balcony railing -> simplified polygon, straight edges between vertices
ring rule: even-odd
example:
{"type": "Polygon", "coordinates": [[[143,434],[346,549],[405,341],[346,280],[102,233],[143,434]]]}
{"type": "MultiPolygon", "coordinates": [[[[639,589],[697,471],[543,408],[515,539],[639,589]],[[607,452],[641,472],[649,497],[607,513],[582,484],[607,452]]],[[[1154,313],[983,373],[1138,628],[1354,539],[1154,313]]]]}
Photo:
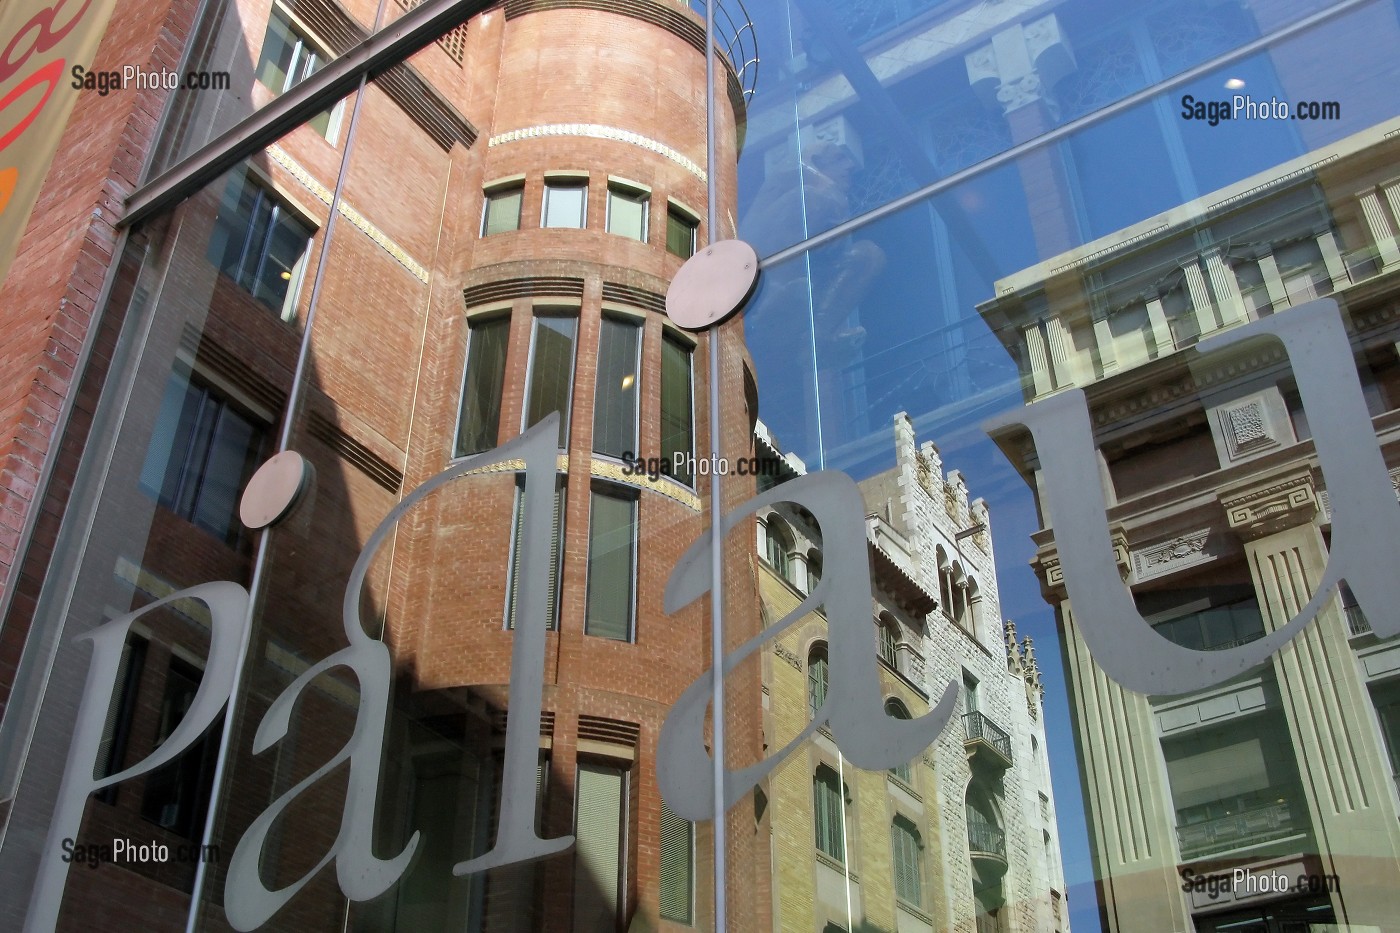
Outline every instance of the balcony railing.
{"type": "Polygon", "coordinates": [[[1303,829],[1295,819],[1292,805],[1285,800],[1257,808],[1197,823],[1179,826],[1177,832],[1183,858],[1190,858],[1211,852],[1217,852],[1284,838],[1295,834],[1303,829]]]}
{"type": "Polygon", "coordinates": [[[1001,828],[988,823],[970,820],[968,826],[969,850],[974,855],[989,855],[1005,860],[1006,856],[1005,833],[1001,828]]]}
{"type": "Polygon", "coordinates": [[[1343,607],[1350,636],[1356,636],[1366,634],[1373,630],[1365,614],[1359,606],[1343,607]]]}
{"type": "MultiPolygon", "coordinates": [[[[746,102],[752,97],[756,89],[759,58],[754,27],[742,0],[721,0],[715,4],[715,29],[716,41],[728,57],[738,78],[741,91],[746,102]]],[[[690,7],[703,18],[705,14],[705,3],[701,0],[689,0],[690,7]]]]}
{"type": "Polygon", "coordinates": [[[976,753],[977,747],[973,743],[980,743],[980,747],[985,747],[1003,759],[1003,767],[1008,767],[1013,763],[1011,740],[1008,733],[979,711],[968,712],[963,718],[966,731],[966,742],[976,753]]]}

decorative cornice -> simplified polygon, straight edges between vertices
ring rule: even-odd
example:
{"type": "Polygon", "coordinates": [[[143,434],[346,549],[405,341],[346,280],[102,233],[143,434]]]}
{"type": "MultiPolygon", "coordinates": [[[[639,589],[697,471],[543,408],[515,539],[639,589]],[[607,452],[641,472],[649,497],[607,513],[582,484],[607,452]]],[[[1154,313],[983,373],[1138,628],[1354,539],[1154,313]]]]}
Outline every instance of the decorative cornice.
{"type": "Polygon", "coordinates": [[[1239,490],[1222,490],[1219,499],[1225,510],[1229,526],[1247,540],[1253,540],[1312,520],[1318,512],[1318,501],[1310,471],[1306,469],[1281,478],[1274,477],[1262,484],[1239,490]]]}
{"type": "Polygon", "coordinates": [[[582,137],[617,141],[637,146],[661,155],[681,166],[704,182],[707,176],[703,168],[693,160],[667,145],[638,133],[607,125],[581,123],[539,125],[510,131],[491,137],[488,142],[488,148],[528,139],[563,136],[582,137]]]}
{"type": "Polygon", "coordinates": [[[797,654],[791,649],[780,643],[774,644],[774,651],[775,655],[787,663],[795,670],[801,671],[802,666],[801,661],[797,654]]]}
{"type": "MultiPolygon", "coordinates": [[[[342,198],[338,213],[388,253],[422,284],[429,284],[430,277],[427,269],[342,198]]],[[[301,184],[304,188],[325,205],[329,206],[333,198],[332,191],[313,177],[310,172],[294,160],[280,146],[274,145],[266,149],[271,158],[301,184]]]]}

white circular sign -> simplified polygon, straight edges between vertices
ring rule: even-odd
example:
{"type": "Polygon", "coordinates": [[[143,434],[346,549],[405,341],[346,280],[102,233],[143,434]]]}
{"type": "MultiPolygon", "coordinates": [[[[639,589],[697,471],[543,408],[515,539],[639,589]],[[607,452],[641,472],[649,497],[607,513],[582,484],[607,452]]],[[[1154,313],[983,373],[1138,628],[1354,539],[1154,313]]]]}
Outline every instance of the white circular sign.
{"type": "Polygon", "coordinates": [[[241,499],[239,513],[242,523],[250,529],[257,530],[273,525],[287,516],[299,499],[308,482],[311,466],[298,452],[288,450],[275,455],[258,468],[246,486],[241,499]]]}
{"type": "Polygon", "coordinates": [[[671,283],[666,296],[666,313],[679,327],[698,332],[719,323],[741,308],[752,293],[756,283],[759,269],[758,257],[754,249],[743,240],[729,239],[710,244],[688,259],[671,283]]]}

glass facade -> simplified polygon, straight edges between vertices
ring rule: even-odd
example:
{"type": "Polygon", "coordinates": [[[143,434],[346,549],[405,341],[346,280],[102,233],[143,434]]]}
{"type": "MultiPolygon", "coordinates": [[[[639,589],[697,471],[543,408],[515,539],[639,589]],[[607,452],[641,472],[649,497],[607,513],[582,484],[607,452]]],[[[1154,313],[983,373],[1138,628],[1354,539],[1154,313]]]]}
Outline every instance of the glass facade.
{"type": "Polygon", "coordinates": [[[1400,115],[1396,93],[1400,6],[1390,2],[1005,2],[714,0],[712,56],[701,0],[313,0],[112,6],[0,11],[0,209],[5,347],[0,360],[0,927],[19,930],[681,931],[1379,931],[1394,928],[1400,868],[1400,316],[1400,115]],[[725,266],[729,238],[754,247],[759,281],[739,313],[693,329],[667,315],[685,301],[713,303],[749,269],[725,266]]]}

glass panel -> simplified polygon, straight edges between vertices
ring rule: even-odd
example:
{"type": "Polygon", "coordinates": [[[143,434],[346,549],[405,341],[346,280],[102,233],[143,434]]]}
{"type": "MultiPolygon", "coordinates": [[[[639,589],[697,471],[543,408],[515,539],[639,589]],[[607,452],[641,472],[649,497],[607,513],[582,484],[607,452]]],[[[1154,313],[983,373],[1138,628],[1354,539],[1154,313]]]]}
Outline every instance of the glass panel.
{"type": "Polygon", "coordinates": [[[695,248],[696,233],[698,226],[696,222],[680,214],[674,209],[669,209],[667,215],[667,248],[669,252],[685,260],[694,254],[695,248]]]}
{"type": "Polygon", "coordinates": [[[499,428],[510,325],[509,316],[475,321],[469,329],[467,362],[455,452],[458,457],[488,450],[496,444],[499,428]]]}
{"type": "Polygon", "coordinates": [[[542,227],[583,228],[586,224],[587,182],[555,181],[546,183],[544,193],[542,227]]]}
{"type": "Polygon", "coordinates": [[[519,229],[523,192],[523,188],[513,188],[488,192],[485,197],[485,203],[482,235],[486,236],[519,229]]]}
{"type": "Polygon", "coordinates": [[[632,640],[632,620],[634,557],[636,535],[635,503],[631,496],[620,490],[616,491],[594,488],[590,516],[588,574],[588,605],[585,630],[588,634],[624,641],[632,640]]]}
{"type": "Polygon", "coordinates": [[[672,476],[689,485],[694,483],[694,472],[689,460],[694,454],[692,372],[692,355],[689,349],[676,338],[668,333],[663,338],[661,366],[661,456],[664,462],[670,465],[672,476]]]}
{"type": "Polygon", "coordinates": [[[530,378],[526,408],[525,428],[538,424],[548,414],[557,413],[561,416],[558,436],[560,448],[566,447],[567,443],[573,385],[574,343],[578,323],[574,318],[542,317],[536,319],[531,350],[530,378]]]}
{"type": "Polygon", "coordinates": [[[610,186],[608,190],[607,221],[608,232],[643,241],[647,240],[647,214],[649,206],[649,197],[644,193],[631,191],[610,186]]]}
{"type": "Polygon", "coordinates": [[[601,325],[598,370],[597,393],[594,403],[593,448],[595,452],[628,459],[637,457],[637,401],[639,396],[638,369],[641,327],[633,323],[604,316],[601,325]]]}

